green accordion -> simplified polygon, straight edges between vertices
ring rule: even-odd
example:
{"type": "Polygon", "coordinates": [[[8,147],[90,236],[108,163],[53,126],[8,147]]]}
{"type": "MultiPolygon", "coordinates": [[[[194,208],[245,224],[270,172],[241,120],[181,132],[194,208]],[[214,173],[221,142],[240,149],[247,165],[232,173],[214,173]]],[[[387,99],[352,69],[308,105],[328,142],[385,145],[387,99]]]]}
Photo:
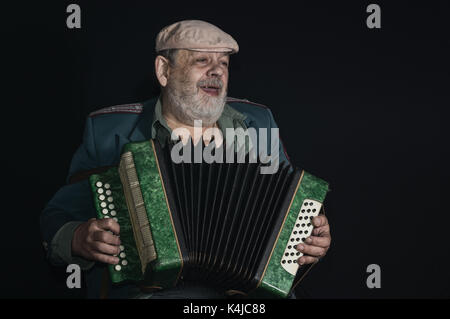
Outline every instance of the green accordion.
{"type": "Polygon", "coordinates": [[[295,245],[304,241],[311,233],[313,228],[311,219],[319,214],[328,189],[328,183],[304,171],[283,163],[274,174],[261,174],[259,169],[266,164],[258,162],[175,163],[171,158],[172,143],[162,145],[154,140],[125,144],[119,166],[89,177],[98,218],[113,218],[119,223],[121,244],[118,265],[108,265],[112,283],[131,282],[155,289],[172,287],[181,281],[204,281],[229,295],[238,294],[250,297],[265,298],[284,298],[289,294],[295,281],[304,275],[311,266],[299,266],[296,261],[302,254],[295,249],[295,245]]]}

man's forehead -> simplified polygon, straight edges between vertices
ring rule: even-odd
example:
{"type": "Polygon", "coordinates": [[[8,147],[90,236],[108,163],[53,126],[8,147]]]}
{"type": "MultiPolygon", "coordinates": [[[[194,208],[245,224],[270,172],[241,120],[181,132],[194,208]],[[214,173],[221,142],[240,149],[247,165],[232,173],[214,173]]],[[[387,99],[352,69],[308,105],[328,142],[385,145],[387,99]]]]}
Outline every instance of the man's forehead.
{"type": "Polygon", "coordinates": [[[176,59],[177,63],[180,63],[181,65],[189,63],[190,64],[192,60],[193,60],[200,57],[206,57],[210,56],[212,57],[216,57],[220,59],[225,59],[229,60],[229,58],[230,54],[225,52],[214,52],[198,51],[182,49],[178,49],[177,51],[176,59]]]}
{"type": "Polygon", "coordinates": [[[209,56],[228,57],[229,57],[230,54],[227,52],[215,52],[205,51],[187,50],[182,49],[179,51],[184,51],[187,57],[209,56]]]}

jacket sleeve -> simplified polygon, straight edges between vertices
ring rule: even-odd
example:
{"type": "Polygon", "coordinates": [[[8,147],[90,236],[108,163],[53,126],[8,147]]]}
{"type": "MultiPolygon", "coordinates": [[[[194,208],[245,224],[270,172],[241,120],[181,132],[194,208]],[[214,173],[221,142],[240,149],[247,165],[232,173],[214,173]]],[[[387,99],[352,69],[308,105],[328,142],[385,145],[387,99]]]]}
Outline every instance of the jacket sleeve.
{"type": "MultiPolygon", "coordinates": [[[[94,264],[71,255],[71,244],[73,233],[77,226],[91,218],[95,217],[95,211],[92,202],[92,197],[89,185],[87,179],[79,182],[71,184],[67,184],[60,188],[53,197],[47,204],[40,216],[40,222],[41,234],[44,241],[44,247],[47,247],[47,257],[51,264],[58,265],[62,265],[72,263],[76,263],[80,264],[81,268],[86,268],[94,264]]],[[[79,171],[91,169],[98,166],[92,123],[92,119],[88,118],[86,122],[85,130],[82,144],[75,153],[72,159],[68,179],[73,174],[79,171]]]]}

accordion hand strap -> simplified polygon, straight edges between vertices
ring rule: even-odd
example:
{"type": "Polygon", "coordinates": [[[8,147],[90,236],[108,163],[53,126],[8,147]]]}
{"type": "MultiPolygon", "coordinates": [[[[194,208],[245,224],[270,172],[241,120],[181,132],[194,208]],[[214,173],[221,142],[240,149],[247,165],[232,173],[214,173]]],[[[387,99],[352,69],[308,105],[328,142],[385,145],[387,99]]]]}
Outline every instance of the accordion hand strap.
{"type": "Polygon", "coordinates": [[[92,174],[100,174],[104,172],[113,167],[118,167],[113,165],[112,165],[110,166],[106,166],[94,168],[89,170],[81,171],[74,173],[71,177],[70,175],[68,183],[71,184],[76,183],[89,178],[92,174]]]}

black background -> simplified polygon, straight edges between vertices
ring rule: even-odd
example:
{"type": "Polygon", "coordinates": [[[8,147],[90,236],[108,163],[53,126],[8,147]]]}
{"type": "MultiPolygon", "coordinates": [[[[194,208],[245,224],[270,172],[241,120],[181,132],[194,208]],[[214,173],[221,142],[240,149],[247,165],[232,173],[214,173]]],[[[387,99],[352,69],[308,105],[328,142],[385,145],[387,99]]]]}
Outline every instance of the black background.
{"type": "Polygon", "coordinates": [[[91,111],[107,106],[146,100],[158,93],[153,71],[155,36],[162,27],[182,19],[202,19],[217,25],[234,37],[240,45],[240,53],[231,57],[229,95],[268,105],[273,112],[289,155],[295,164],[330,182],[332,190],[326,200],[326,210],[332,229],[332,245],[326,258],[315,267],[302,286],[311,298],[450,298],[449,212],[446,203],[449,173],[444,159],[449,154],[444,125],[449,105],[449,6],[447,1],[412,2],[408,1],[374,2],[381,6],[381,29],[367,29],[366,22],[368,1],[319,1],[223,2],[83,1],[75,1],[48,1],[17,2],[13,5],[2,4],[1,31],[2,94],[1,123],[3,194],[1,217],[1,275],[0,298],[66,298],[83,296],[83,290],[71,291],[65,287],[64,269],[52,269],[45,262],[39,231],[39,216],[46,203],[64,182],[72,155],[81,142],[85,118],[91,111]],[[66,28],[66,7],[70,2],[81,5],[82,29],[66,28]],[[366,285],[366,266],[377,263],[381,268],[381,289],[369,289],[366,285]]]}

